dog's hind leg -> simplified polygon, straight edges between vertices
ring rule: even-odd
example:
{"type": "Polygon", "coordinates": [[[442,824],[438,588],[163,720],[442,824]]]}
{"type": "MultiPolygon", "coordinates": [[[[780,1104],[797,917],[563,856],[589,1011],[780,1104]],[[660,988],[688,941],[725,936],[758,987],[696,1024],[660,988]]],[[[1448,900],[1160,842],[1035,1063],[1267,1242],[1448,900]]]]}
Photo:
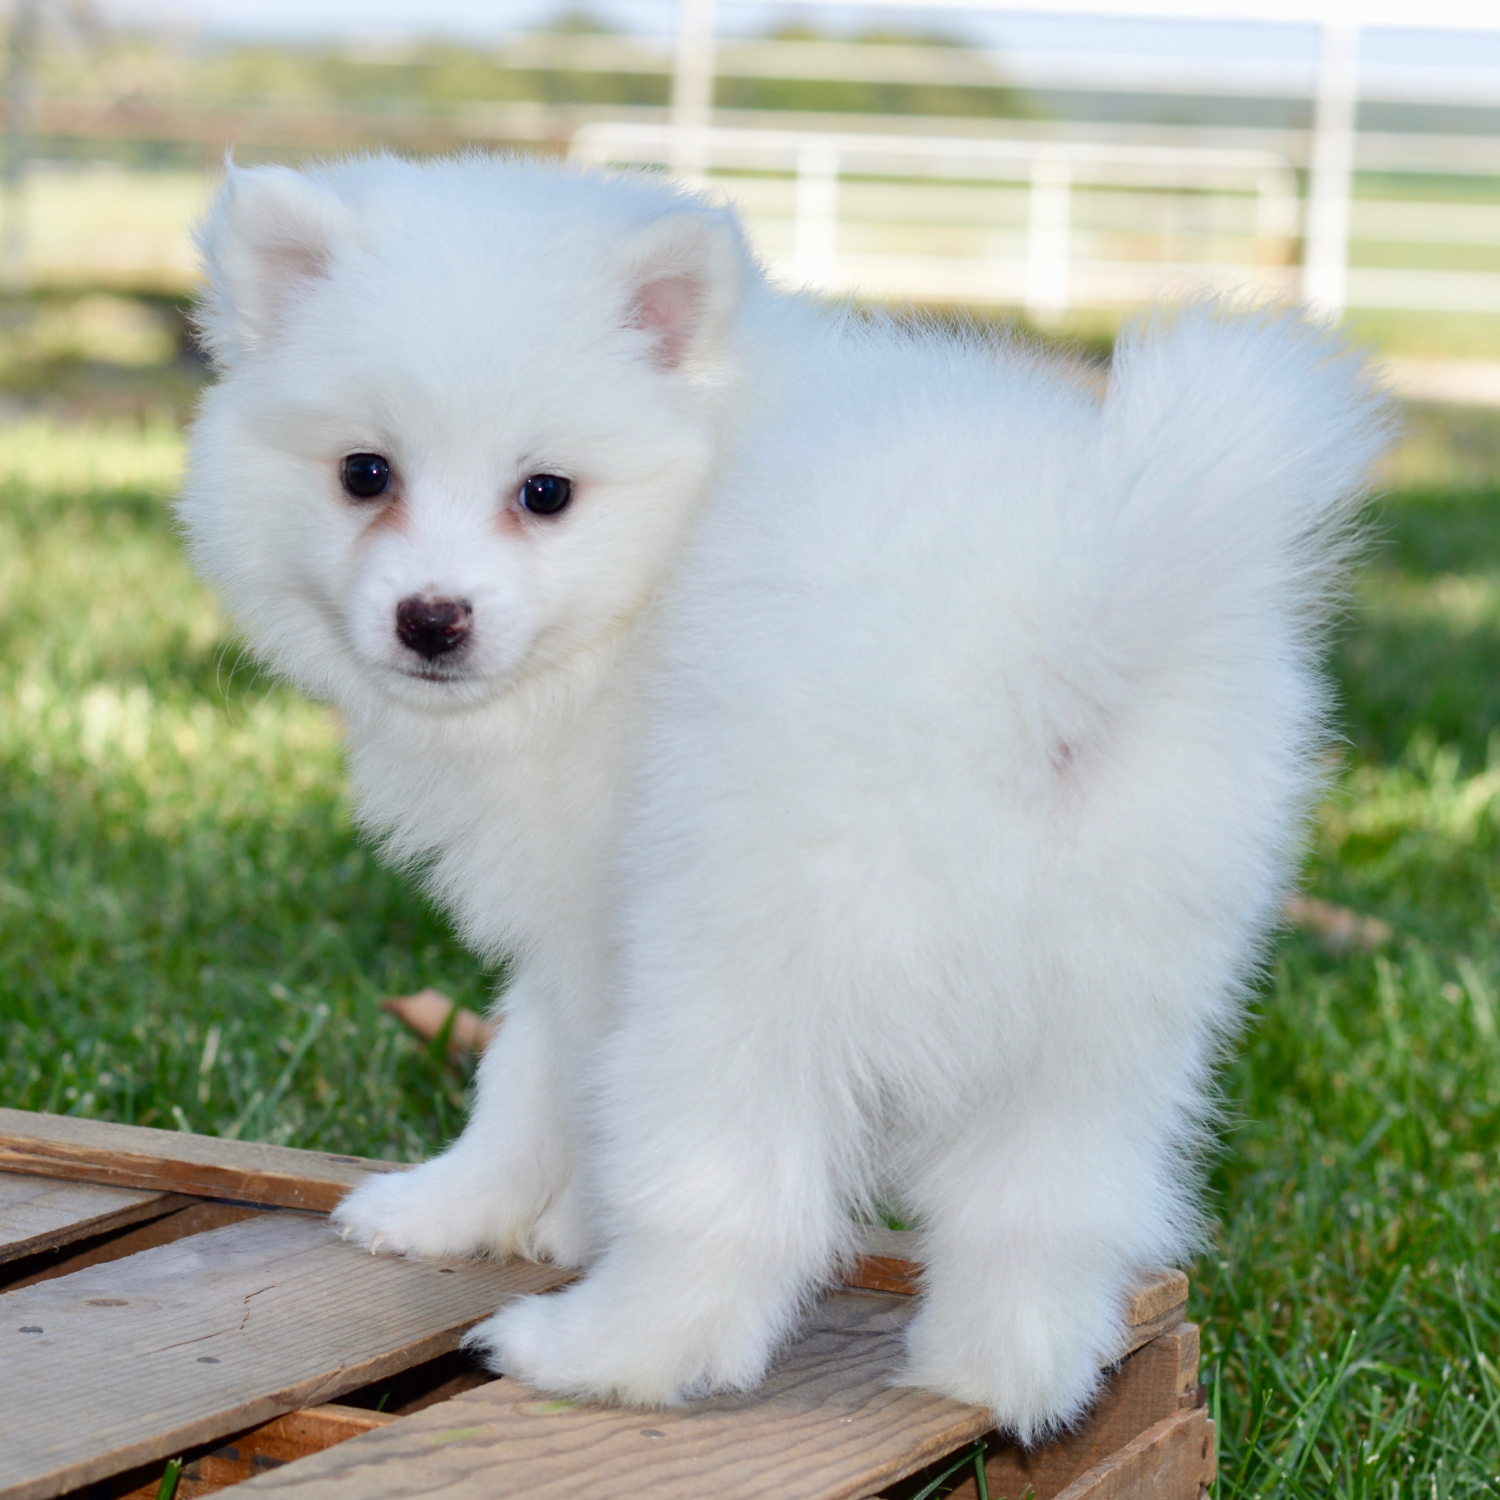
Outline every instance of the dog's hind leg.
{"type": "Polygon", "coordinates": [[[586,1253],[585,1232],[572,1184],[573,1140],[564,1109],[559,1046],[544,986],[523,972],[508,993],[505,1020],[480,1061],[474,1110],[462,1136],[439,1156],[409,1172],[371,1176],[335,1209],[332,1220],[346,1238],[377,1251],[434,1259],[521,1254],[577,1265],[586,1253]]]}
{"type": "Polygon", "coordinates": [[[1138,1095],[1150,1083],[1113,1078],[1062,1080],[981,1104],[971,1112],[958,1135],[929,1151],[906,1186],[907,1199],[925,1224],[923,1304],[907,1333],[908,1361],[901,1380],[990,1408],[999,1426],[1028,1444],[1058,1433],[1085,1414],[1099,1383],[1100,1371],[1121,1354],[1123,1301],[1137,1269],[1180,1253],[1191,1234],[1191,1212],[1184,1212],[1184,1167],[1176,1161],[1169,1134],[1138,1095]]]}

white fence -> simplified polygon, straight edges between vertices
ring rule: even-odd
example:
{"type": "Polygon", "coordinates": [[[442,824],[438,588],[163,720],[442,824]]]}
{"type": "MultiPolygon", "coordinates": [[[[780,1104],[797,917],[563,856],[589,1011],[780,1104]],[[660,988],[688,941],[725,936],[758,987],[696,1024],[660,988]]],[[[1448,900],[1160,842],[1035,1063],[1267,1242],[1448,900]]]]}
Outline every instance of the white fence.
{"type": "Polygon", "coordinates": [[[743,208],[766,258],[791,279],[900,297],[1025,304],[1041,317],[1071,306],[1127,303],[1213,285],[1302,300],[1332,314],[1351,308],[1500,313],[1500,136],[1358,130],[1359,100],[1500,107],[1500,68],[1360,64],[1357,26],[1325,25],[1318,62],[1147,58],[845,42],[716,40],[713,0],[679,0],[680,26],[675,50],[628,37],[589,35],[515,37],[506,54],[517,66],[673,74],[670,120],[634,118],[588,125],[574,139],[573,152],[588,159],[666,165],[692,180],[711,178],[743,208]],[[716,77],[763,78],[1308,99],[1315,115],[1310,129],[1148,125],[1093,126],[1070,121],[889,117],[778,119],[774,111],[714,111],[711,98],[716,77]],[[1377,201],[1354,195],[1358,171],[1392,174],[1398,182],[1426,177],[1493,178],[1493,202],[1441,201],[1395,186],[1377,201]]]}
{"type": "Polygon", "coordinates": [[[1119,304],[1204,288],[1282,298],[1294,293],[1296,272],[1285,263],[1298,235],[1298,181],[1290,162],[1276,154],[1244,150],[765,129],[703,129],[685,144],[672,126],[605,124],[588,125],[574,137],[573,155],[594,162],[667,165],[689,156],[744,211],[773,270],[795,283],[929,301],[1020,303],[1041,319],[1055,316],[1071,305],[1119,304]],[[1179,238],[1235,240],[1251,252],[1243,261],[1111,259],[1074,252],[1105,237],[1162,240],[1163,224],[1179,226],[1179,238]]]}

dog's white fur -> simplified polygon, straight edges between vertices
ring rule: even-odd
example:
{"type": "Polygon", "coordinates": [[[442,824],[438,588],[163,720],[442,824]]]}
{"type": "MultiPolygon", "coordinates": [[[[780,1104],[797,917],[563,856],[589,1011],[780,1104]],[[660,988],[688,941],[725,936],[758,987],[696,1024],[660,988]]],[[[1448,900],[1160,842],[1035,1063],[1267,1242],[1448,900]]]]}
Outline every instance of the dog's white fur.
{"type": "Polygon", "coordinates": [[[655,184],[477,159],[418,166],[381,159],[304,176],[275,168],[234,173],[206,229],[206,332],[224,374],[197,423],[183,513],[194,554],[267,660],[343,713],[361,817],[403,858],[418,858],[477,951],[516,962],[469,1126],[448,1152],[413,1172],[370,1179],[335,1215],[360,1244],[420,1256],[524,1253],[592,1267],[572,1290],[511,1305],[474,1335],[502,1369],[554,1390],[654,1403],[752,1383],[851,1245],[851,1211],[895,1202],[925,1226],[926,1283],[904,1378],[986,1406],[1027,1441],[1077,1418],[1121,1344],[1121,1304],[1136,1269],[1180,1258],[1197,1234],[1192,1158],[1209,1068],[1287,881],[1324,720],[1315,649],[1349,516],[1381,434],[1358,362],[1291,318],[1188,311],[1124,342],[1103,401],[1025,350],[818,312],[764,287],[728,216],[655,184]],[[393,627],[397,602],[424,593],[471,601],[475,635],[449,681],[422,680],[393,627]],[[360,506],[340,493],[339,460],[357,450],[391,457],[397,500],[360,506]],[[553,519],[520,514],[514,494],[538,470],[572,476],[576,500],[553,519]]]}

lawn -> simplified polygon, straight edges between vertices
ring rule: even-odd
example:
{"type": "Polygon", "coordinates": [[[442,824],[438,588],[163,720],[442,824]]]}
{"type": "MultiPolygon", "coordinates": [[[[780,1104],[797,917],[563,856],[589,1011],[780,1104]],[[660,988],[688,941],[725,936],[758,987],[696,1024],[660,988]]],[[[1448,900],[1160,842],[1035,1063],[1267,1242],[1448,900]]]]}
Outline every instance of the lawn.
{"type": "MultiPolygon", "coordinates": [[[[433,984],[478,1007],[492,984],[406,877],[386,870],[352,830],[331,718],[254,671],[181,561],[168,514],[182,446],[171,422],[146,417],[121,423],[24,421],[0,433],[0,1103],[404,1159],[419,1159],[459,1128],[464,1083],[378,1011],[379,997],[433,984]]],[[[1225,1145],[1211,1176],[1217,1238],[1196,1265],[1193,1313],[1204,1325],[1210,1396],[1221,1432],[1220,1497],[1500,1496],[1500,591],[1500,437],[1489,418],[1417,412],[1413,440],[1392,470],[1393,491],[1372,509],[1374,541],[1335,654],[1347,712],[1336,780],[1318,816],[1305,873],[1308,891],[1385,918],[1396,935],[1379,953],[1336,957],[1298,933],[1280,941],[1243,1039],[1224,1066],[1225,1145]]]]}

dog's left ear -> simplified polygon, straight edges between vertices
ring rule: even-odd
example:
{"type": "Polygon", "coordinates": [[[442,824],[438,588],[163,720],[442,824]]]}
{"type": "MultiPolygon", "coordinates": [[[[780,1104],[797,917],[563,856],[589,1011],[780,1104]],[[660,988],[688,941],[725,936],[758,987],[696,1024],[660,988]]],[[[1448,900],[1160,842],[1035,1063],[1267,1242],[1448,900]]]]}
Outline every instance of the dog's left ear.
{"type": "Polygon", "coordinates": [[[329,274],[339,243],[353,234],[352,213],[344,202],[324,184],[283,166],[238,169],[230,162],[227,180],[197,233],[203,256],[206,286],[196,321],[217,364],[228,366],[272,335],[301,291],[329,274]]]}
{"type": "Polygon", "coordinates": [[[722,211],[684,211],[659,219],[638,234],[625,249],[624,266],[627,282],[627,318],[629,325],[652,335],[654,362],[663,369],[675,369],[714,350],[738,308],[746,288],[748,252],[732,216],[722,211]]]}

